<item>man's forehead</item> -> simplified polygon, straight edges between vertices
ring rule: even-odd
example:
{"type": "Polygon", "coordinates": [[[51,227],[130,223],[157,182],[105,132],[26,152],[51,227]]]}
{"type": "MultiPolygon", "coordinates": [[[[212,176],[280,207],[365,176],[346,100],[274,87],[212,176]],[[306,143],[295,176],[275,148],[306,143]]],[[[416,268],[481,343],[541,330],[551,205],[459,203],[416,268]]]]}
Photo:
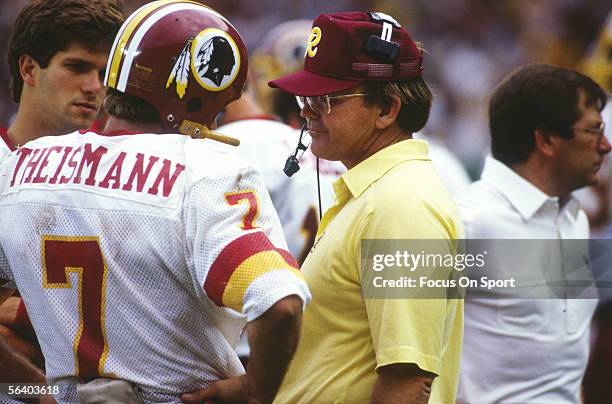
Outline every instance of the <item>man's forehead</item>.
{"type": "Polygon", "coordinates": [[[601,113],[597,105],[596,100],[592,100],[589,104],[585,95],[585,98],[580,101],[578,105],[578,116],[575,122],[578,126],[591,127],[595,127],[601,124],[603,120],[601,113]]]}
{"type": "Polygon", "coordinates": [[[364,86],[360,83],[358,83],[355,87],[351,88],[350,89],[337,92],[330,94],[326,94],[332,96],[341,95],[345,95],[364,92],[365,90],[364,86]]]}
{"type": "Polygon", "coordinates": [[[109,44],[98,44],[94,45],[80,42],[76,41],[72,41],[62,50],[58,51],[56,55],[60,55],[65,58],[73,57],[82,58],[96,58],[102,56],[107,59],[110,51],[111,45],[109,44]]]}
{"type": "Polygon", "coordinates": [[[599,111],[603,110],[604,106],[602,103],[603,102],[597,95],[590,93],[585,89],[581,87],[577,89],[578,97],[578,102],[577,106],[579,111],[584,111],[588,109],[596,109],[599,113],[599,111]]]}
{"type": "Polygon", "coordinates": [[[88,45],[75,41],[73,41],[66,46],[66,48],[55,53],[52,58],[58,61],[72,60],[77,61],[99,65],[105,65],[110,51],[110,45],[104,44],[99,44],[95,46],[88,45]]]}

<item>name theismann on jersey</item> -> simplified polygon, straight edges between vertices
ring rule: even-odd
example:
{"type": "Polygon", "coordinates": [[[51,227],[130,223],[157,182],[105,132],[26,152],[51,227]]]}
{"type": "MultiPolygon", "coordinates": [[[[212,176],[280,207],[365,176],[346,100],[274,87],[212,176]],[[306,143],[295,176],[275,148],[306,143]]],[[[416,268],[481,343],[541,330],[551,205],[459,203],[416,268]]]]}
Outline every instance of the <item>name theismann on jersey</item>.
{"type": "Polygon", "coordinates": [[[10,188],[25,184],[82,184],[93,187],[138,192],[145,192],[151,195],[169,196],[177,179],[185,171],[185,165],[152,154],[121,152],[108,155],[108,147],[85,143],[78,147],[57,145],[49,147],[35,148],[22,147],[16,151],[18,159],[12,172],[10,183],[10,188]]]}

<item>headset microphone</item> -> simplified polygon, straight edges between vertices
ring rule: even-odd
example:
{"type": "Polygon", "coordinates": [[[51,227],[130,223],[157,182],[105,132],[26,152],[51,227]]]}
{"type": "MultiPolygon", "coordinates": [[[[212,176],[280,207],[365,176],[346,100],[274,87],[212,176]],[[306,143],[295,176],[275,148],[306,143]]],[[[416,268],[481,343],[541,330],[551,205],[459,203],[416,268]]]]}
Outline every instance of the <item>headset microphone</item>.
{"type": "MultiPolygon", "coordinates": [[[[297,155],[300,151],[305,152],[308,146],[303,144],[302,141],[303,135],[306,128],[306,122],[302,126],[297,146],[293,154],[288,157],[285,163],[285,166],[283,170],[286,175],[290,177],[300,170],[299,161],[297,155]]],[[[319,220],[321,220],[322,214],[322,208],[320,186],[319,163],[319,159],[318,156],[316,161],[317,177],[317,188],[318,192],[319,214],[319,220]]]]}
{"type": "Polygon", "coordinates": [[[296,172],[300,170],[299,161],[296,155],[301,151],[305,151],[308,147],[302,143],[302,139],[304,132],[306,128],[306,122],[302,126],[297,146],[293,154],[288,157],[285,163],[285,165],[283,170],[285,174],[289,177],[293,176],[296,172]]]}

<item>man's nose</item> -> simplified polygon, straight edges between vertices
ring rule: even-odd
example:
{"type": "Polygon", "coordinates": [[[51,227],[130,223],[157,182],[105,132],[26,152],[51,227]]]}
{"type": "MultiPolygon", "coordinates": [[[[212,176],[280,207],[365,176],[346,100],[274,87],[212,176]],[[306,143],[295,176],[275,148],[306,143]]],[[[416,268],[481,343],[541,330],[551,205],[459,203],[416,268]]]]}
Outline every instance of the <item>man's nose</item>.
{"type": "Polygon", "coordinates": [[[305,102],[303,107],[300,112],[300,116],[306,119],[307,118],[315,118],[320,116],[320,114],[316,111],[311,108],[308,102],[305,102]]]}
{"type": "Polygon", "coordinates": [[[82,88],[83,93],[89,93],[95,95],[99,94],[103,88],[103,79],[100,75],[97,70],[92,70],[86,74],[83,79],[82,88]]]}
{"type": "Polygon", "coordinates": [[[601,140],[598,145],[598,151],[602,154],[609,154],[612,149],[612,147],[606,135],[604,133],[601,140]]]}

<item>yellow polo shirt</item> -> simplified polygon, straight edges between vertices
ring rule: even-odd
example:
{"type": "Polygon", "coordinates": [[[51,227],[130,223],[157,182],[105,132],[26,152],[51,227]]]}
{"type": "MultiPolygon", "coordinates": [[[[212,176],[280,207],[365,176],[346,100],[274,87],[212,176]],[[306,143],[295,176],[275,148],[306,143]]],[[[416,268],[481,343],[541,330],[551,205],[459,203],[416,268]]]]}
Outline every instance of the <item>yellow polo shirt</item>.
{"type": "Polygon", "coordinates": [[[456,205],[432,167],[426,141],[412,139],[399,142],[376,153],[347,172],[334,185],[337,202],[323,217],[314,246],[301,268],[312,294],[312,301],[305,309],[300,343],[275,402],[284,404],[305,403],[369,403],[377,377],[376,368],[397,363],[412,363],[439,376],[434,379],[430,403],[453,403],[456,395],[463,324],[463,300],[443,299],[363,299],[360,270],[362,239],[448,239],[448,253],[452,252],[453,240],[463,237],[463,230],[456,205]]]}

